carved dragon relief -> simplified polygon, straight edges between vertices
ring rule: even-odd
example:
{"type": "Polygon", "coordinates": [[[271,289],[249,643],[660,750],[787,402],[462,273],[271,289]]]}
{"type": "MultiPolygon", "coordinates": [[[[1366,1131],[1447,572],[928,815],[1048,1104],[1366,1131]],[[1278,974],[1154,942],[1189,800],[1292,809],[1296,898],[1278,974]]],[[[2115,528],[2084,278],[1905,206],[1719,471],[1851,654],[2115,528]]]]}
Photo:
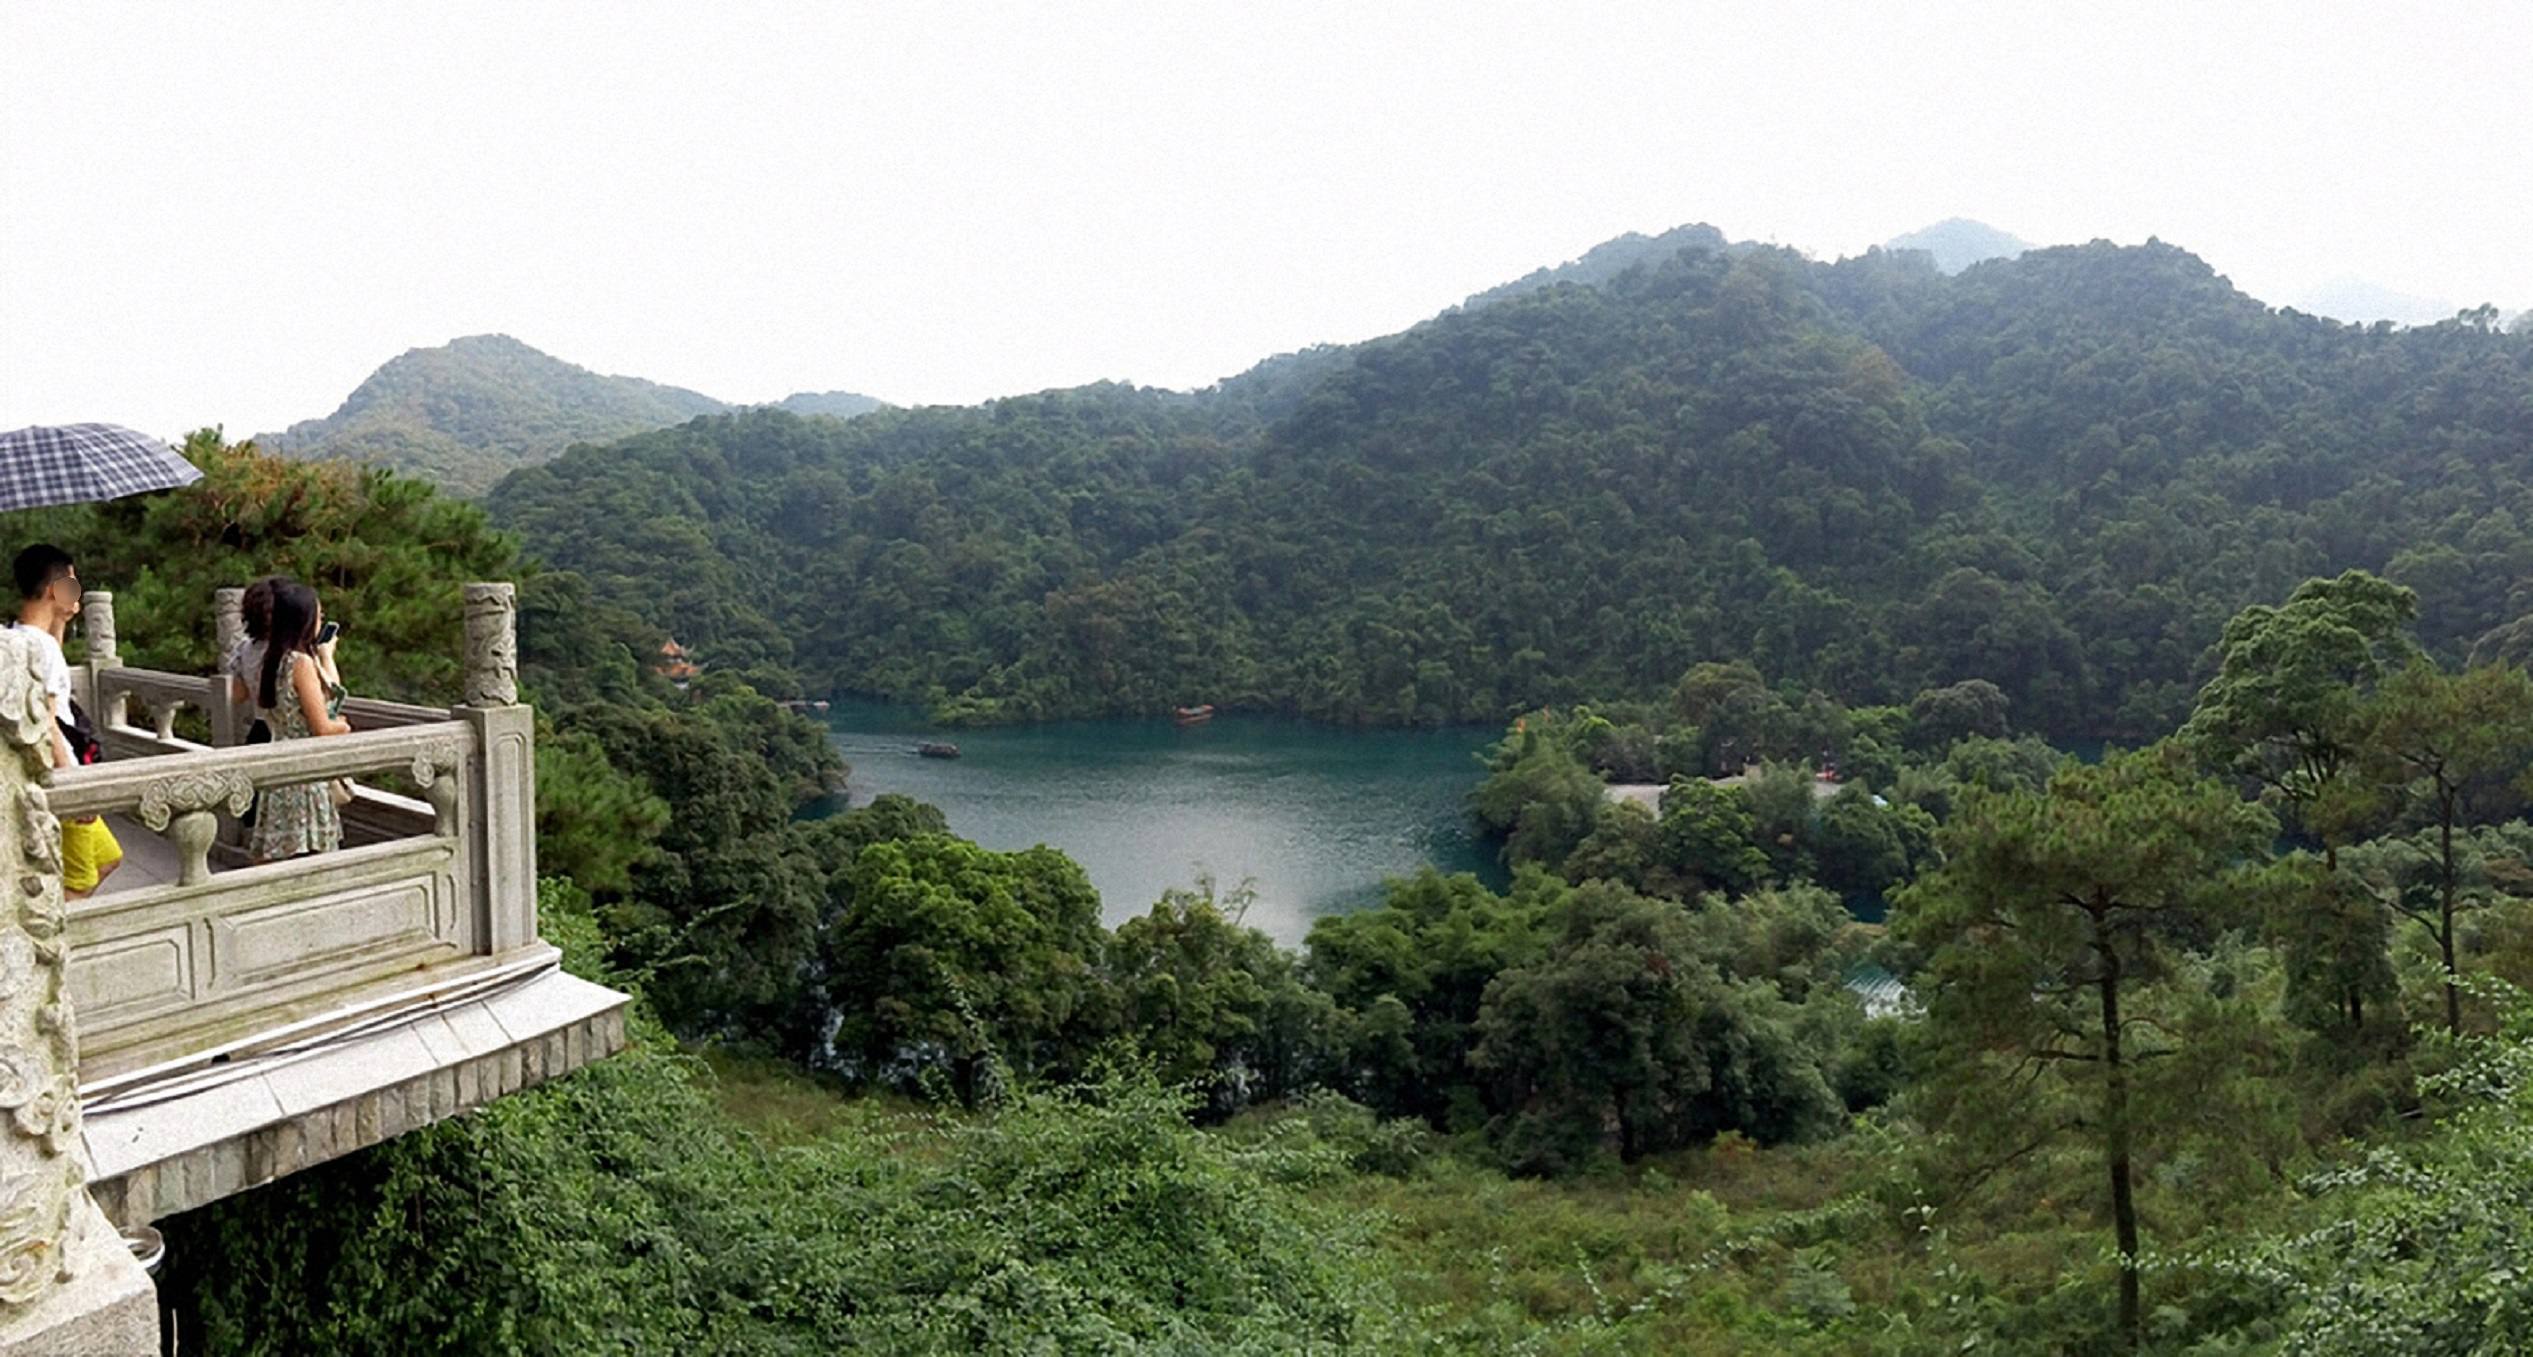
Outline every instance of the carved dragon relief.
{"type": "Polygon", "coordinates": [[[13,878],[16,890],[0,892],[0,1113],[6,1113],[6,1131],[0,1131],[0,1306],[26,1306],[69,1277],[77,1218],[72,1211],[85,1182],[78,1153],[80,1113],[75,1084],[76,1040],[66,987],[59,828],[40,782],[49,775],[52,711],[35,672],[33,647],[13,635],[0,637],[0,746],[0,794],[18,803],[0,824],[0,837],[14,835],[15,862],[0,859],[0,871],[13,878]]]}

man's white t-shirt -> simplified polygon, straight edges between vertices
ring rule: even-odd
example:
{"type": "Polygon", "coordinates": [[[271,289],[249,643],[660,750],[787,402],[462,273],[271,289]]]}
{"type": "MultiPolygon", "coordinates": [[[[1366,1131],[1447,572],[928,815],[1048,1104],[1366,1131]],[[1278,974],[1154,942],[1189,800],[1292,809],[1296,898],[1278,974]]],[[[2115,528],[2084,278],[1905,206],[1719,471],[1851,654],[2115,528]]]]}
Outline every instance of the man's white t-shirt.
{"type": "Polygon", "coordinates": [[[47,631],[21,623],[12,624],[20,632],[34,639],[42,685],[51,697],[57,719],[65,723],[72,721],[72,682],[64,651],[58,641],[47,631]]]}

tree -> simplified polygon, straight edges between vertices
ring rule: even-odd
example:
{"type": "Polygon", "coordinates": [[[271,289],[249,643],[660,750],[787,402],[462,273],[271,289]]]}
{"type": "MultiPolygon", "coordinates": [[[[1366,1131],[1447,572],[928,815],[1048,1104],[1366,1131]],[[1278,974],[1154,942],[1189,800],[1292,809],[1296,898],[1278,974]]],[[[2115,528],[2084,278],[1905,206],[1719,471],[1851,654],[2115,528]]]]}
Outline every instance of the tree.
{"type": "MultiPolygon", "coordinates": [[[[2365,774],[2370,694],[2416,652],[2405,630],[2416,614],[2415,594],[2360,569],[2332,579],[2308,579],[2279,607],[2255,606],[2238,613],[2224,628],[2218,674],[2203,689],[2180,738],[2213,766],[2257,780],[2268,798],[2290,806],[2305,828],[2321,840],[2325,872],[2336,872],[2339,847],[2379,812],[2380,788],[2365,774]]],[[[2337,938],[2354,947],[2370,946],[2371,934],[2362,929],[2304,927],[2298,930],[2306,945],[2337,938]]],[[[2341,996],[2351,1029],[2364,1026],[2364,988],[2352,987],[2341,996]]],[[[2352,956],[2311,969],[2356,978],[2368,972],[2362,958],[2352,956]]]]}
{"type": "Polygon", "coordinates": [[[1942,750],[1965,738],[1976,736],[2000,740],[2008,735],[2009,700],[2003,690],[1985,679],[1971,679],[1941,687],[1922,690],[1912,699],[1909,710],[1909,743],[1921,749],[1942,750]]]}
{"type": "Polygon", "coordinates": [[[1170,889],[1147,913],[1122,923],[1109,941],[1104,971],[1115,992],[1120,1028],[1152,1059],[1162,1080],[1175,1085],[1199,1084],[1209,1110],[1218,1115],[1235,1112],[1255,1101],[1297,1093],[1323,1062],[1318,1046],[1334,1025],[1329,999],[1299,982],[1296,960],[1260,931],[1239,925],[1250,892],[1241,887],[1219,897],[1209,878],[1192,889],[1170,889]]]}
{"type": "Polygon", "coordinates": [[[1657,833],[1663,865],[1705,888],[1731,893],[1750,889],[1766,876],[1771,865],[1767,854],[1756,845],[1757,823],[1746,795],[1738,788],[1720,786],[1704,779],[1676,779],[1665,794],[1657,833]]]}
{"type": "Polygon", "coordinates": [[[2462,1029],[2456,926],[2461,880],[2454,835],[2466,816],[2465,794],[2477,783],[2521,769],[2533,747],[2533,682],[2514,666],[2484,666],[2453,675],[2418,657],[2384,682],[2362,714],[2361,746],[2382,785],[2407,789],[2432,818],[2437,837],[2437,887],[2431,904],[2394,889],[2380,897],[2389,908],[2424,928],[2438,945],[2443,967],[2447,1027],[2458,1036],[2462,1029]]]}
{"type": "Polygon", "coordinates": [[[1658,823],[1652,811],[1635,800],[1614,800],[1603,803],[1591,832],[1567,857],[1564,874],[1569,881],[1609,880],[1649,894],[1668,894],[1669,874],[1661,869],[1658,823]]]}
{"type": "Polygon", "coordinates": [[[1917,863],[1930,858],[1934,820],[1924,810],[1912,805],[1885,805],[1861,787],[1850,786],[1820,805],[1816,822],[1811,828],[1812,851],[1819,883],[1853,901],[1878,898],[1905,879],[1917,863]]]}
{"type": "Polygon", "coordinates": [[[2327,1174],[2295,1226],[2236,1244],[2218,1259],[2222,1272],[2252,1284],[2270,1302],[2241,1336],[2260,1348],[2333,1357],[2368,1357],[2388,1353],[2500,1353],[2533,1350],[2533,1240],[2521,1226],[2533,1209],[2533,1008],[2519,990],[2501,996],[2498,1032],[2455,1042],[2451,1070],[2426,1082],[2432,1129],[2365,1152],[2327,1174]]]}
{"type": "Polygon", "coordinates": [[[997,1057],[1022,1079],[1076,1072],[1109,1022],[1109,1000],[1098,969],[1102,950],[1098,897],[1079,867],[1050,847],[1001,854],[944,834],[877,842],[863,848],[841,877],[851,901],[825,943],[832,1009],[836,1016],[831,1059],[845,1074],[867,1083],[909,1084],[938,1069],[962,1102],[974,1103],[987,1092],[986,1070],[997,1057]]]}
{"type": "Polygon", "coordinates": [[[2339,870],[2326,869],[2320,858],[2300,851],[2245,877],[2242,888],[2246,905],[2266,921],[2265,933],[2277,950],[2285,975],[2283,1012],[2292,1022],[2316,1031],[2359,1028],[2367,1003],[2385,1004],[2398,993],[2398,981],[2389,955],[2390,919],[2366,883],[2371,874],[2356,859],[2372,855],[2378,843],[2352,845],[2339,870]]]}
{"type": "Polygon", "coordinates": [[[2255,779],[2275,797],[2292,805],[2325,843],[2326,861],[2335,863],[2335,847],[2366,812],[2366,790],[2345,780],[2364,751],[2367,699],[2377,683],[2398,671],[2416,651],[2405,630],[2417,613],[2413,592],[2358,569],[2332,579],[2308,579],[2279,607],[2256,606],[2242,610],[2224,629],[2218,674],[2202,690],[2181,738],[2215,766],[2255,779]]]}
{"type": "Polygon", "coordinates": [[[1467,1059],[1484,993],[1497,974],[1538,955],[1543,919],[1565,887],[1535,868],[1519,872],[1510,894],[1498,895],[1470,875],[1445,876],[1430,869],[1388,883],[1380,906],[1316,920],[1307,939],[1306,977],[1351,1017],[1351,1062],[1359,1099],[1391,1115],[1415,1115],[1448,1129],[1472,1128],[1484,1115],[1467,1059]]]}
{"type": "Polygon", "coordinates": [[[1508,864],[1539,863],[1555,870],[1592,830],[1605,796],[1603,783],[1563,739],[1526,723],[1500,743],[1488,777],[1471,794],[1471,807],[1482,828],[1504,840],[1503,856],[1508,864]]]}
{"type": "MultiPolygon", "coordinates": [[[[2275,828],[2271,817],[2215,781],[2191,776],[2175,748],[2164,747],[2061,770],[2042,794],[1973,792],[1937,838],[1944,865],[1904,891],[1893,912],[1893,929],[1928,958],[1913,987],[1927,1005],[1927,1026],[1948,1056],[1947,1078],[1959,1089],[1992,1091],[1954,1110],[1977,1121],[1998,1118],[1993,1091],[2043,1079],[2089,1086],[2096,1108],[2081,1124],[2095,1135],[2108,1185],[2119,1264],[2119,1332],[2132,1347],[2140,1330],[2138,1219],[2133,1196],[2131,1066],[2175,1050],[2173,1031],[2150,1013],[2123,1009],[2135,989],[2166,967],[2168,950],[2225,914],[2230,899],[2222,879],[2228,867],[2259,852],[2275,828]]],[[[2075,1128],[2061,1123],[2038,1131],[2043,1141],[2075,1128]]]]}
{"type": "Polygon", "coordinates": [[[1603,1126],[1612,1130],[1621,1159],[1686,1145],[1735,1129],[1768,1143],[1816,1135],[1836,1125],[1844,1107],[1828,1083],[1819,1054],[1802,1039],[1796,1010],[1767,979],[1728,984],[1703,952],[1687,910],[1605,882],[1574,888],[1557,911],[1554,939],[1539,959],[1505,971],[1487,988],[1471,1062],[1494,1077],[1503,1111],[1491,1128],[1511,1163],[1530,1172],[1574,1167],[1600,1144],[1603,1126]]]}

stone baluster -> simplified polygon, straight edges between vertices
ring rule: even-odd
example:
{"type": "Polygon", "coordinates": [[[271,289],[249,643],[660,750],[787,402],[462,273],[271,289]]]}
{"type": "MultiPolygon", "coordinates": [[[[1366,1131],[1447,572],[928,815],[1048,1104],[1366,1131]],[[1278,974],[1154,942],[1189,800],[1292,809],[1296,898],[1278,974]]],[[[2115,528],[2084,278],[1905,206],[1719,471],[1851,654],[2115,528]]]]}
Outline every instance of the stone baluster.
{"type": "Polygon", "coordinates": [[[252,805],[255,789],[251,780],[240,771],[193,768],[178,770],[145,785],[134,814],[145,827],[166,837],[179,850],[180,884],[197,884],[210,878],[208,855],[220,827],[219,811],[225,808],[231,817],[241,815],[252,805]]]}
{"type": "Polygon", "coordinates": [[[466,706],[485,708],[517,705],[517,655],[515,586],[507,582],[467,584],[463,590],[466,648],[464,674],[466,706]]]}
{"type": "Polygon", "coordinates": [[[243,611],[244,588],[226,587],[214,590],[215,672],[209,680],[207,710],[214,747],[229,747],[243,743],[252,712],[233,700],[226,668],[230,657],[246,639],[243,611]]]}
{"type": "Polygon", "coordinates": [[[244,589],[239,587],[224,587],[214,590],[214,617],[216,660],[224,664],[228,657],[246,638],[243,614],[244,589]]]}
{"type": "MultiPolygon", "coordinates": [[[[155,1301],[148,1280],[88,1196],[83,1171],[76,1035],[66,981],[66,916],[61,877],[60,830],[41,783],[49,777],[52,728],[30,641],[17,632],[0,633],[0,902],[0,1203],[0,1352],[149,1351],[156,1345],[155,1301]]],[[[105,656],[112,657],[111,613],[102,634],[105,656]]]]}
{"type": "Polygon", "coordinates": [[[81,619],[88,661],[93,664],[108,665],[119,664],[112,592],[91,590],[83,593],[81,601],[81,619]]]}
{"type": "Polygon", "coordinates": [[[107,726],[124,724],[127,719],[126,697],[119,693],[101,707],[98,700],[100,671],[120,667],[112,592],[91,590],[82,593],[80,624],[85,641],[85,663],[75,676],[76,696],[94,721],[107,726]]]}
{"type": "Polygon", "coordinates": [[[533,711],[518,702],[515,587],[505,583],[471,583],[464,587],[465,640],[464,704],[456,714],[476,728],[478,754],[462,791],[469,837],[475,848],[473,874],[485,906],[483,939],[487,950],[497,955],[537,941],[533,711]]]}

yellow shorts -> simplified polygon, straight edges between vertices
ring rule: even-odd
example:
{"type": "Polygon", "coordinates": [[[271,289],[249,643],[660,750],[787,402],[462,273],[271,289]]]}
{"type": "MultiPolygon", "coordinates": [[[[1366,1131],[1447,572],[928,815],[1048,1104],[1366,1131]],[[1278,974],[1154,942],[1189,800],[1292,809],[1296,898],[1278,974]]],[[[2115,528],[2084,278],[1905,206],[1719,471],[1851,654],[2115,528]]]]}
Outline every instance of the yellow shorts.
{"type": "Polygon", "coordinates": [[[70,892],[84,892],[96,889],[104,872],[123,859],[124,853],[110,829],[100,817],[83,821],[64,820],[62,824],[63,844],[64,890],[70,892]]]}

